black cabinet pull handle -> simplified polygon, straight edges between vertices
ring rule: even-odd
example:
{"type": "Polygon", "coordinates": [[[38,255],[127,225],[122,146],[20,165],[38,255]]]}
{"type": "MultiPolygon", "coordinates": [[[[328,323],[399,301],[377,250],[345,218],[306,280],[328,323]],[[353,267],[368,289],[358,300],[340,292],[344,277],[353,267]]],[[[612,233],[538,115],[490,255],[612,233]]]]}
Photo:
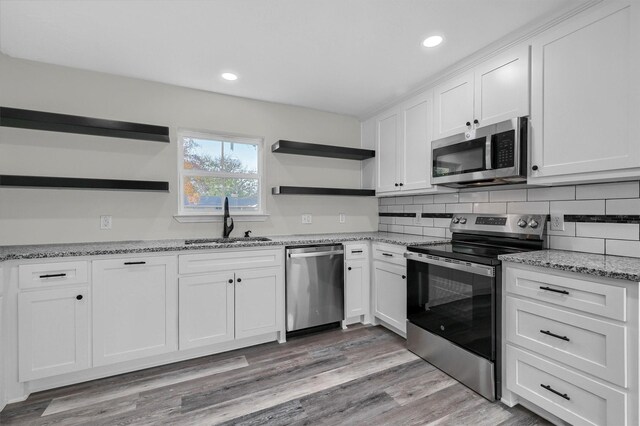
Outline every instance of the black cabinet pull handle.
{"type": "Polygon", "coordinates": [[[406,276],[404,275],[402,275],[402,279],[406,279],[406,276]]]}
{"type": "Polygon", "coordinates": [[[571,294],[567,291],[563,290],[559,290],[548,287],[542,286],[538,287],[543,290],[554,292],[562,294],[568,295],[571,294]]]}
{"type": "Polygon", "coordinates": [[[235,280],[239,283],[242,281],[241,278],[237,278],[237,280],[235,280]]]}
{"type": "Polygon", "coordinates": [[[354,254],[358,254],[363,253],[363,250],[352,250],[351,253],[354,254]]]}
{"type": "Polygon", "coordinates": [[[392,257],[393,257],[393,255],[388,253],[382,253],[383,256],[392,257]]]}
{"type": "Polygon", "coordinates": [[[563,394],[555,390],[549,385],[540,384],[540,386],[549,391],[567,400],[570,400],[570,397],[566,394],[567,393],[563,394]]]}
{"type": "Polygon", "coordinates": [[[533,171],[536,171],[540,168],[536,165],[533,165],[532,168],[533,171]]]}
{"type": "Polygon", "coordinates": [[[76,298],[77,300],[81,300],[83,299],[83,295],[77,295],[76,298]]]}
{"type": "Polygon", "coordinates": [[[350,267],[346,268],[350,271],[352,270],[352,267],[350,267]]]}
{"type": "Polygon", "coordinates": [[[571,340],[566,336],[561,336],[553,333],[547,330],[540,330],[540,333],[554,337],[562,340],[569,341],[571,340]]]}
{"type": "Polygon", "coordinates": [[[233,279],[229,279],[228,282],[230,284],[234,283],[233,282],[233,279]]]}
{"type": "Polygon", "coordinates": [[[40,275],[39,278],[49,278],[60,277],[64,277],[68,274],[64,273],[59,273],[57,274],[50,274],[40,275]]]}
{"type": "Polygon", "coordinates": [[[137,261],[135,262],[124,262],[124,265],[139,265],[146,264],[146,262],[144,261],[137,261]]]}

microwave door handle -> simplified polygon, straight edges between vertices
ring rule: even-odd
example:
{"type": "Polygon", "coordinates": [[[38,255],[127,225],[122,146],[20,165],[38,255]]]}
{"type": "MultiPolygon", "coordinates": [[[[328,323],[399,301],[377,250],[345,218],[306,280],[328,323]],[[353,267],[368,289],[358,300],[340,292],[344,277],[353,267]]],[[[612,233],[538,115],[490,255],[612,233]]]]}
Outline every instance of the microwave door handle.
{"type": "Polygon", "coordinates": [[[491,135],[487,135],[486,139],[485,158],[486,170],[491,170],[492,168],[491,160],[492,156],[492,146],[491,139],[492,139],[491,135]]]}

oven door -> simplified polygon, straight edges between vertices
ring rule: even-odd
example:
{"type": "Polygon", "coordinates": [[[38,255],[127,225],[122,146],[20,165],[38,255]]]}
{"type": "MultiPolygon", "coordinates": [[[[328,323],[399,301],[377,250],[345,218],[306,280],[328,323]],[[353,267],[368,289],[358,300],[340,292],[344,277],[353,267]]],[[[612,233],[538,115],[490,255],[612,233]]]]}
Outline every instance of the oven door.
{"type": "Polygon", "coordinates": [[[491,138],[486,136],[470,140],[459,140],[454,137],[432,142],[432,159],[433,163],[432,172],[432,183],[437,184],[466,181],[482,180],[488,177],[486,172],[491,169],[491,138]]]}
{"type": "Polygon", "coordinates": [[[461,347],[491,361],[495,361],[496,317],[496,290],[495,267],[433,256],[407,252],[407,317],[408,321],[421,328],[440,336],[461,347]]]}

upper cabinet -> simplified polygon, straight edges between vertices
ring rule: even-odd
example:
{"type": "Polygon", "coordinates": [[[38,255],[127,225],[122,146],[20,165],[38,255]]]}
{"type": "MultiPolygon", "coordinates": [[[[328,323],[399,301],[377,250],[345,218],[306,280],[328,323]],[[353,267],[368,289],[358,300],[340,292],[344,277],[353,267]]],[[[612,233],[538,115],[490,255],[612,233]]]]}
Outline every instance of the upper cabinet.
{"type": "Polygon", "coordinates": [[[532,42],[532,109],[531,122],[532,130],[530,183],[578,182],[582,180],[607,179],[638,176],[640,164],[640,144],[637,137],[640,92],[638,76],[639,70],[640,5],[628,0],[607,2],[541,34],[532,42]]]}
{"type": "Polygon", "coordinates": [[[430,189],[431,152],[430,147],[432,131],[432,91],[427,91],[393,108],[378,116],[376,123],[377,176],[376,189],[377,193],[384,193],[423,190],[430,189]]]}
{"type": "Polygon", "coordinates": [[[480,127],[497,123],[518,116],[525,116],[529,114],[529,47],[525,45],[517,47],[484,62],[468,72],[445,82],[436,87],[434,91],[434,129],[433,138],[438,139],[465,132],[470,126],[480,127]]]}

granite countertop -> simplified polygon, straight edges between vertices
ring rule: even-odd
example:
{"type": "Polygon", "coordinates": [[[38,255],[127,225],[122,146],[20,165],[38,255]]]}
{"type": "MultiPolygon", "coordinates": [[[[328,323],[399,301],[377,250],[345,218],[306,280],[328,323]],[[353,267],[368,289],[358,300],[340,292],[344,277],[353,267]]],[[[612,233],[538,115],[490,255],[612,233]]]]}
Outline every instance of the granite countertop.
{"type": "Polygon", "coordinates": [[[185,244],[185,239],[159,240],[125,241],[82,243],[27,245],[0,246],[0,262],[10,260],[103,255],[138,253],[148,253],[182,251],[206,250],[230,248],[300,245],[344,242],[351,241],[371,241],[402,245],[425,244],[436,244],[449,241],[443,238],[439,238],[382,232],[364,232],[360,233],[349,233],[266,236],[272,241],[244,241],[232,243],[185,244]]]}
{"type": "Polygon", "coordinates": [[[528,265],[605,277],[640,282],[640,258],[627,257],[558,250],[544,250],[514,254],[499,255],[499,259],[503,261],[526,264],[528,265]]]}

